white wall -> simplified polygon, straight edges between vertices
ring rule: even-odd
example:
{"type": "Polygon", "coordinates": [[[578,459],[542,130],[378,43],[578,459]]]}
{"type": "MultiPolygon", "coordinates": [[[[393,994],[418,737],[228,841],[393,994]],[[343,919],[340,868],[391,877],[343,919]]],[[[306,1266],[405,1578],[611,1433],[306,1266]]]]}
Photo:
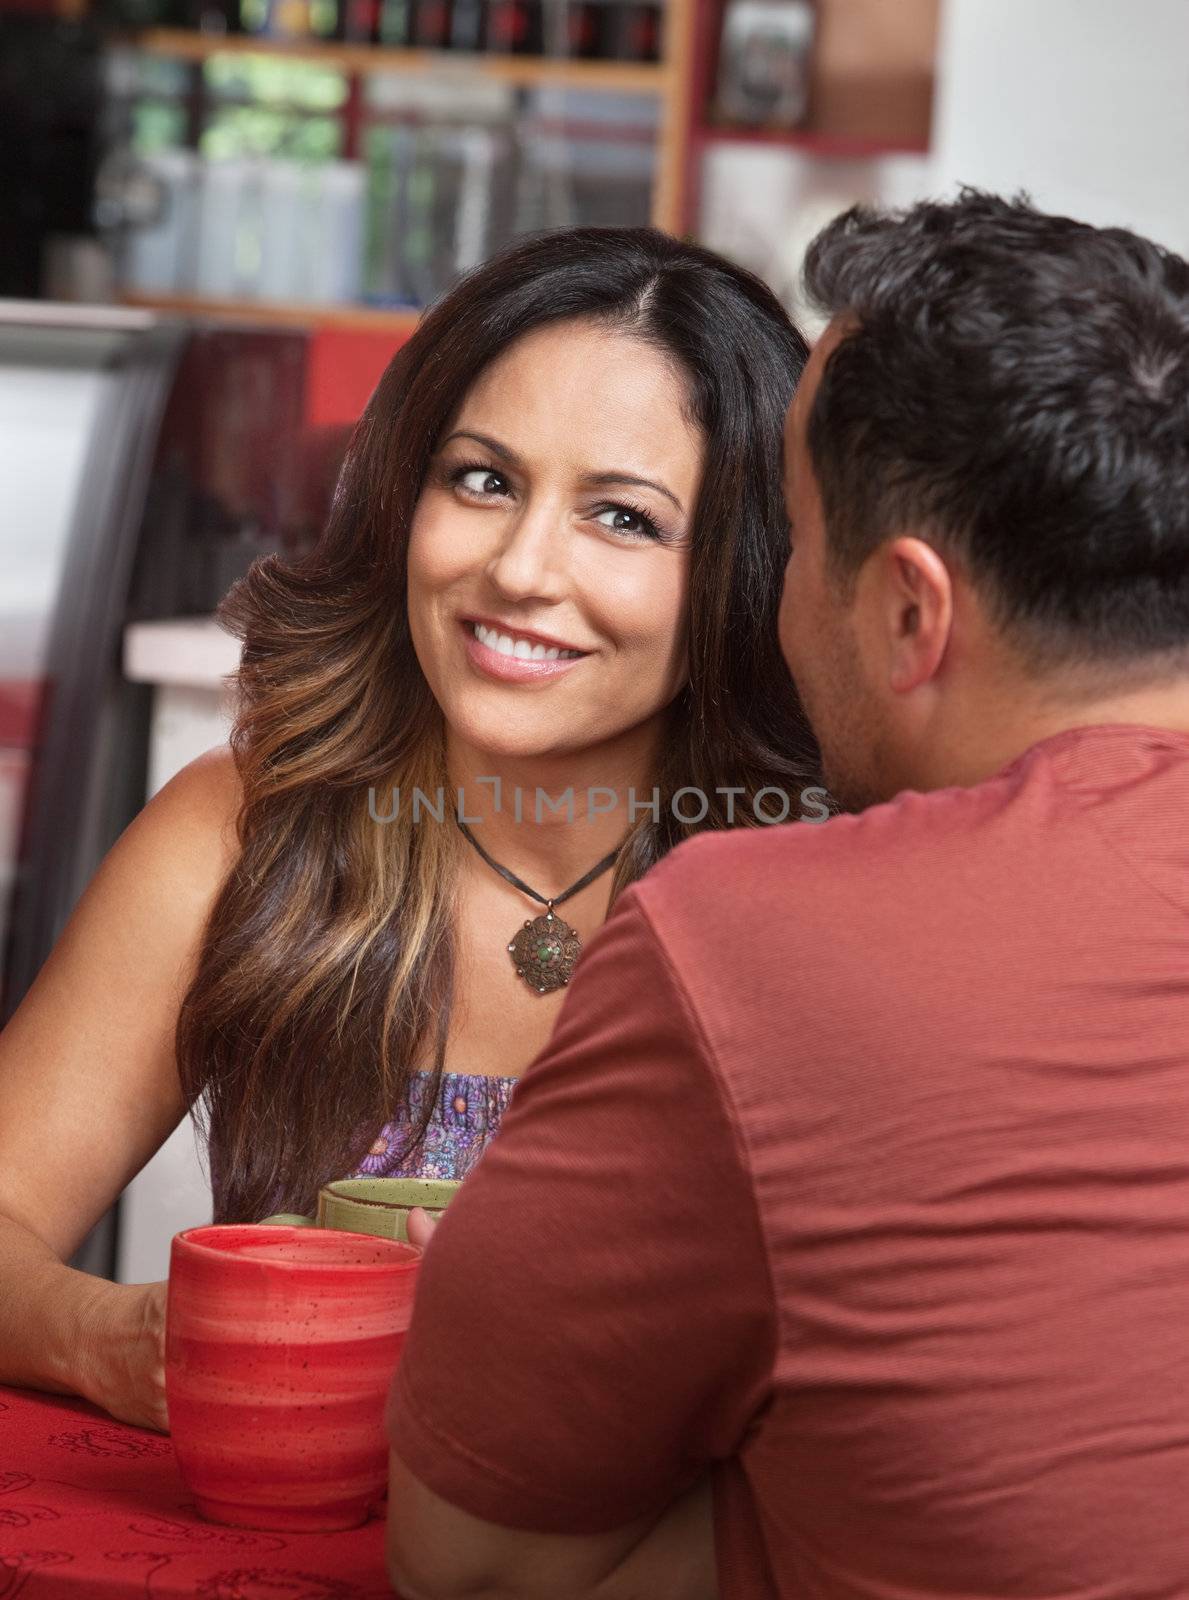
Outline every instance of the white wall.
{"type": "Polygon", "coordinates": [[[800,296],[800,272],[805,251],[813,236],[837,214],[858,202],[894,207],[908,205],[930,193],[930,161],[920,155],[892,155],[862,159],[817,158],[801,152],[724,144],[710,148],[704,163],[700,238],[705,244],[758,273],[776,291],[795,319],[812,336],[820,327],[820,320],[800,296]]]}
{"type": "Polygon", "coordinates": [[[30,359],[0,358],[0,681],[39,678],[81,485],[86,452],[99,409],[110,397],[111,379],[99,364],[83,355],[75,362],[63,359],[48,348],[33,347],[37,335],[29,335],[30,359]]]}
{"type": "MultiPolygon", "coordinates": [[[[125,632],[124,671],[129,680],[155,684],[146,799],[151,798],[182,767],[229,736],[233,701],[223,679],[239,662],[239,643],[211,621],[183,620],[134,623],[125,632]]],[[[172,1235],[185,1228],[211,1221],[212,1205],[204,1151],[191,1120],[186,1118],[125,1189],[121,1202],[115,1280],[124,1283],[156,1282],[168,1275],[172,1235]]]]}
{"type": "Polygon", "coordinates": [[[701,235],[705,242],[760,272],[804,321],[811,322],[795,293],[801,258],[808,240],[833,214],[858,201],[894,206],[950,192],[959,181],[1010,194],[1025,187],[1038,205],[1096,223],[1125,225],[1189,256],[1189,0],[943,0],[932,152],[928,159],[906,156],[864,161],[815,160],[802,154],[724,145],[712,150],[705,163],[701,235]]]}
{"type": "Polygon", "coordinates": [[[1126,226],[1189,256],[1189,0],[944,0],[934,127],[934,179],[939,190],[961,181],[1004,193],[1026,188],[1038,206],[1095,223],[1126,226]]]}

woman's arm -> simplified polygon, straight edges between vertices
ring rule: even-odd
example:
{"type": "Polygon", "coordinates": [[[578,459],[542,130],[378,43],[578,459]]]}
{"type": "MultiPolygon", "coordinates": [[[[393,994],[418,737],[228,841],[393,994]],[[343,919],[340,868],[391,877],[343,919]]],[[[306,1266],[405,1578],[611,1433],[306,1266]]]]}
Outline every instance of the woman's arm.
{"type": "Polygon", "coordinates": [[[217,749],[191,764],[155,797],[110,850],[31,989],[0,1037],[0,1381],[83,1395],[126,1421],[166,1427],[162,1370],[163,1285],[118,1286],[68,1268],[63,1263],[176,1125],[185,1111],[173,1051],[179,1006],[194,973],[202,933],[216,894],[236,855],[235,820],[240,791],[229,752],[217,749]]]}

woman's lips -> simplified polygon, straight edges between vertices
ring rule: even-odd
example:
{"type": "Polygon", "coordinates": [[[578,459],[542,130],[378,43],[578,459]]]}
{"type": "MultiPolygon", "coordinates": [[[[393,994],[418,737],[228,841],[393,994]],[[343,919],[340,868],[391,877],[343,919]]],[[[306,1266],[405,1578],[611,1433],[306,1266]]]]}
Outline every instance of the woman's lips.
{"type": "Polygon", "coordinates": [[[468,659],[475,668],[486,677],[505,682],[533,682],[556,678],[580,664],[586,656],[541,660],[536,660],[504,655],[484,644],[475,636],[472,624],[465,622],[461,624],[468,659]]]}

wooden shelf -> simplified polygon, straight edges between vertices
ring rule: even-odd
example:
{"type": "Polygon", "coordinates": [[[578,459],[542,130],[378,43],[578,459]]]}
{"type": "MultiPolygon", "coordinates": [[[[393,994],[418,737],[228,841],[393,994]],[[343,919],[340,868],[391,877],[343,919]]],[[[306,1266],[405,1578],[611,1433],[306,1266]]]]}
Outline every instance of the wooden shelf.
{"type": "Polygon", "coordinates": [[[160,312],[226,322],[230,321],[261,326],[284,326],[350,329],[375,333],[389,333],[400,339],[407,338],[415,329],[422,313],[416,309],[387,310],[359,305],[295,304],[248,300],[226,300],[200,297],[128,293],[122,297],[125,304],[160,312]]]}
{"type": "Polygon", "coordinates": [[[725,143],[764,145],[801,151],[813,157],[827,159],[867,159],[900,154],[927,155],[928,147],[924,144],[855,137],[811,130],[706,124],[692,131],[692,139],[704,144],[725,143]]]}
{"type": "Polygon", "coordinates": [[[266,55],[315,64],[356,75],[426,73],[463,78],[475,74],[520,87],[554,86],[630,94],[659,94],[668,90],[670,74],[663,64],[451,52],[413,49],[406,50],[314,40],[291,40],[253,35],[215,35],[185,30],[155,29],[135,35],[129,42],[147,54],[198,63],[218,54],[266,55]]]}

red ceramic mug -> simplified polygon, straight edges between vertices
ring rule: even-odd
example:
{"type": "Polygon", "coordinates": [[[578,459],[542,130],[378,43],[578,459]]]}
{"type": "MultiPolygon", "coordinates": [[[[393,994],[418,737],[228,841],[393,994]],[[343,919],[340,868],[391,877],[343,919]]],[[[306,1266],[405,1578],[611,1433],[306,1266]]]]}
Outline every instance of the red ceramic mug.
{"type": "Polygon", "coordinates": [[[421,1252],[405,1243],[338,1231],[262,1225],[215,1225],[184,1230],[172,1242],[166,1333],[166,1382],[171,1431],[179,1467],[202,1515],[217,1522],[268,1530],[327,1530],[358,1526],[384,1492],[388,1452],[384,1429],[385,1401],[410,1321],[421,1252]]]}

